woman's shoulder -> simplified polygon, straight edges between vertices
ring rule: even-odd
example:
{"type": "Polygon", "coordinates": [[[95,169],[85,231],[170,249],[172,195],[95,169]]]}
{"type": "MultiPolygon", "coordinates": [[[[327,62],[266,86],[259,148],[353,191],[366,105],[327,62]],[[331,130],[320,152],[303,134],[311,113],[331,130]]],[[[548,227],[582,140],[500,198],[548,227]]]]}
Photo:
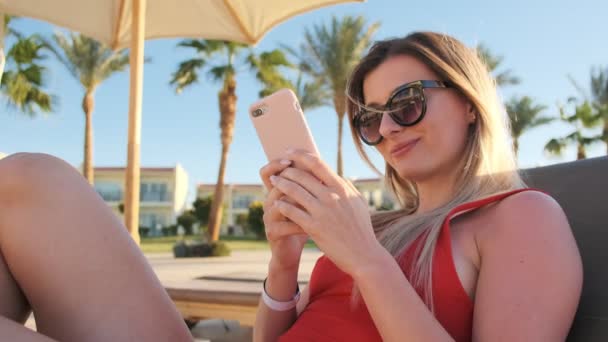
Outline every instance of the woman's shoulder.
{"type": "Polygon", "coordinates": [[[498,202],[485,212],[486,227],[478,231],[477,238],[481,246],[510,243],[518,243],[526,239],[530,241],[572,240],[572,233],[566,215],[556,200],[544,192],[532,190],[512,194],[498,202]]]}

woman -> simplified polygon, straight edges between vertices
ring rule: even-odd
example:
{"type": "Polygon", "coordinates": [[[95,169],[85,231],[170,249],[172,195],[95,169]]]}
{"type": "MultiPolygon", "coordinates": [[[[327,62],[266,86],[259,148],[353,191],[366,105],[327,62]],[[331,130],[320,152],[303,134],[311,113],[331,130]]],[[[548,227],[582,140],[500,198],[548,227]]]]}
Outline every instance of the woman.
{"type": "Polygon", "coordinates": [[[273,252],[254,331],[256,341],[471,341],[558,341],[566,338],[578,304],[582,283],[582,267],[579,253],[566,218],[558,204],[548,195],[526,188],[517,172],[503,108],[497,97],[495,85],[485,66],[474,52],[455,39],[442,34],[423,32],[375,44],[352,73],[347,92],[351,130],[358,150],[369,164],[362,144],[373,146],[384,158],[386,165],[385,179],[401,204],[400,210],[369,215],[366,202],[352,185],[338,176],[316,156],[300,151],[289,151],[284,159],[271,162],[261,169],[261,176],[269,192],[264,206],[266,231],[273,252]],[[308,287],[299,293],[296,282],[300,255],[308,237],[325,253],[316,264],[308,287]]]}

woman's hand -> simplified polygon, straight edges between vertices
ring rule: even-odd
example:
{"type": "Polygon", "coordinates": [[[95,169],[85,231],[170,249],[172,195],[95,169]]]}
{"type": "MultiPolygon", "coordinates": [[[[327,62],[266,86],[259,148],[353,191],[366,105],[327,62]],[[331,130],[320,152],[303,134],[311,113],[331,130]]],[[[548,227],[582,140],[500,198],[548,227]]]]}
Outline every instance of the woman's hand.
{"type": "Polygon", "coordinates": [[[366,201],[354,186],[334,173],[326,164],[315,155],[300,151],[290,151],[287,155],[288,159],[295,163],[298,167],[287,167],[279,175],[269,176],[270,180],[275,189],[286,195],[290,202],[279,196],[275,196],[267,202],[274,201],[274,207],[281,214],[292,221],[311,237],[320,249],[343,271],[353,276],[355,271],[360,268],[364,268],[385,257],[387,252],[380,244],[376,238],[373,230],[368,206],[366,201]]]}
{"type": "Polygon", "coordinates": [[[276,160],[269,163],[260,170],[260,175],[265,185],[269,192],[263,205],[264,213],[263,217],[266,235],[271,249],[272,255],[271,265],[276,269],[291,270],[298,268],[303,248],[308,238],[305,232],[295,223],[289,220],[281,214],[277,207],[272,204],[278,200],[289,201],[280,190],[274,187],[270,181],[270,177],[280,173],[293,164],[288,160],[276,160]]]}

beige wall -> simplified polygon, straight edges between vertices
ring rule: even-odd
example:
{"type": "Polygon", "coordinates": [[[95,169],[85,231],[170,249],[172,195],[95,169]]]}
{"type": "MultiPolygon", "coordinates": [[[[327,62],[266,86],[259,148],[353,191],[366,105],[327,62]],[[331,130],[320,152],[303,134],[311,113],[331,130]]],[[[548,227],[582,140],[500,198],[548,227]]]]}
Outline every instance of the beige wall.
{"type": "MultiPolygon", "coordinates": [[[[167,226],[175,223],[177,216],[181,214],[187,205],[188,185],[188,175],[180,164],[173,168],[141,168],[141,181],[142,195],[140,199],[140,225],[154,228],[158,225],[167,226]]],[[[124,196],[124,185],[125,170],[121,168],[95,168],[95,187],[107,203],[117,215],[121,215],[118,209],[119,204],[123,202],[124,196]]]]}
{"type": "MultiPolygon", "coordinates": [[[[254,201],[263,201],[265,194],[265,190],[262,184],[225,184],[224,187],[223,202],[226,210],[225,217],[226,219],[222,222],[221,233],[226,234],[229,226],[235,226],[239,214],[248,213],[249,209],[249,204],[254,201]]],[[[207,197],[214,194],[215,189],[215,185],[211,184],[204,184],[197,187],[197,197],[202,198],[207,197]]]]}
{"type": "Polygon", "coordinates": [[[388,191],[384,185],[384,180],[381,178],[373,178],[369,179],[359,179],[351,180],[355,186],[367,201],[367,203],[371,209],[376,209],[384,204],[386,204],[389,202],[396,206],[397,202],[392,194],[388,191]]]}
{"type": "Polygon", "coordinates": [[[384,184],[384,180],[381,178],[376,178],[372,179],[357,179],[351,180],[355,186],[367,200],[370,209],[376,209],[384,204],[391,203],[394,205],[396,204],[394,197],[386,188],[384,184]]]}
{"type": "Polygon", "coordinates": [[[188,206],[187,200],[189,191],[189,178],[187,173],[183,167],[179,164],[177,164],[174,173],[174,196],[173,200],[174,202],[173,211],[177,213],[183,212],[188,206]]]}

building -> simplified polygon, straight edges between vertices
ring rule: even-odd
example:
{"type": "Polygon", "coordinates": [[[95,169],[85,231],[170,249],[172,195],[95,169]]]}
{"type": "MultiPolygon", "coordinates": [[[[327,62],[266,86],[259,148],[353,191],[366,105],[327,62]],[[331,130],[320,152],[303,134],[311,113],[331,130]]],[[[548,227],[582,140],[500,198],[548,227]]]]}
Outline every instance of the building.
{"type": "MultiPolygon", "coordinates": [[[[251,203],[255,201],[264,201],[266,191],[263,184],[243,184],[233,183],[224,185],[224,220],[221,227],[221,234],[236,233],[242,232],[242,228],[238,224],[238,216],[242,214],[247,214],[251,203]]],[[[392,196],[385,188],[382,178],[371,178],[369,179],[356,179],[352,181],[355,186],[367,200],[368,204],[372,210],[383,208],[393,208],[395,202],[392,196]]],[[[215,188],[215,184],[199,184],[197,188],[197,197],[202,198],[214,195],[215,188]]]]}
{"type": "Polygon", "coordinates": [[[366,199],[371,210],[372,209],[393,209],[396,203],[393,195],[387,190],[384,184],[384,180],[381,178],[367,178],[365,179],[352,179],[351,181],[359,191],[366,199]]]}
{"type": "MultiPolygon", "coordinates": [[[[181,165],[177,164],[175,167],[141,168],[140,175],[140,226],[152,229],[157,229],[176,223],[176,218],[187,208],[188,185],[188,175],[181,165]]],[[[94,186],[96,190],[117,215],[122,216],[120,206],[124,203],[125,167],[97,167],[94,171],[94,186]]]]}
{"type": "MultiPolygon", "coordinates": [[[[221,228],[221,234],[237,233],[236,234],[242,233],[242,227],[237,224],[239,215],[248,214],[250,204],[255,201],[263,201],[265,196],[265,189],[263,184],[241,184],[233,183],[224,185],[223,201],[224,203],[224,219],[221,228]]],[[[215,184],[199,184],[197,188],[197,194],[198,198],[204,198],[213,195],[215,190],[215,184]]]]}

